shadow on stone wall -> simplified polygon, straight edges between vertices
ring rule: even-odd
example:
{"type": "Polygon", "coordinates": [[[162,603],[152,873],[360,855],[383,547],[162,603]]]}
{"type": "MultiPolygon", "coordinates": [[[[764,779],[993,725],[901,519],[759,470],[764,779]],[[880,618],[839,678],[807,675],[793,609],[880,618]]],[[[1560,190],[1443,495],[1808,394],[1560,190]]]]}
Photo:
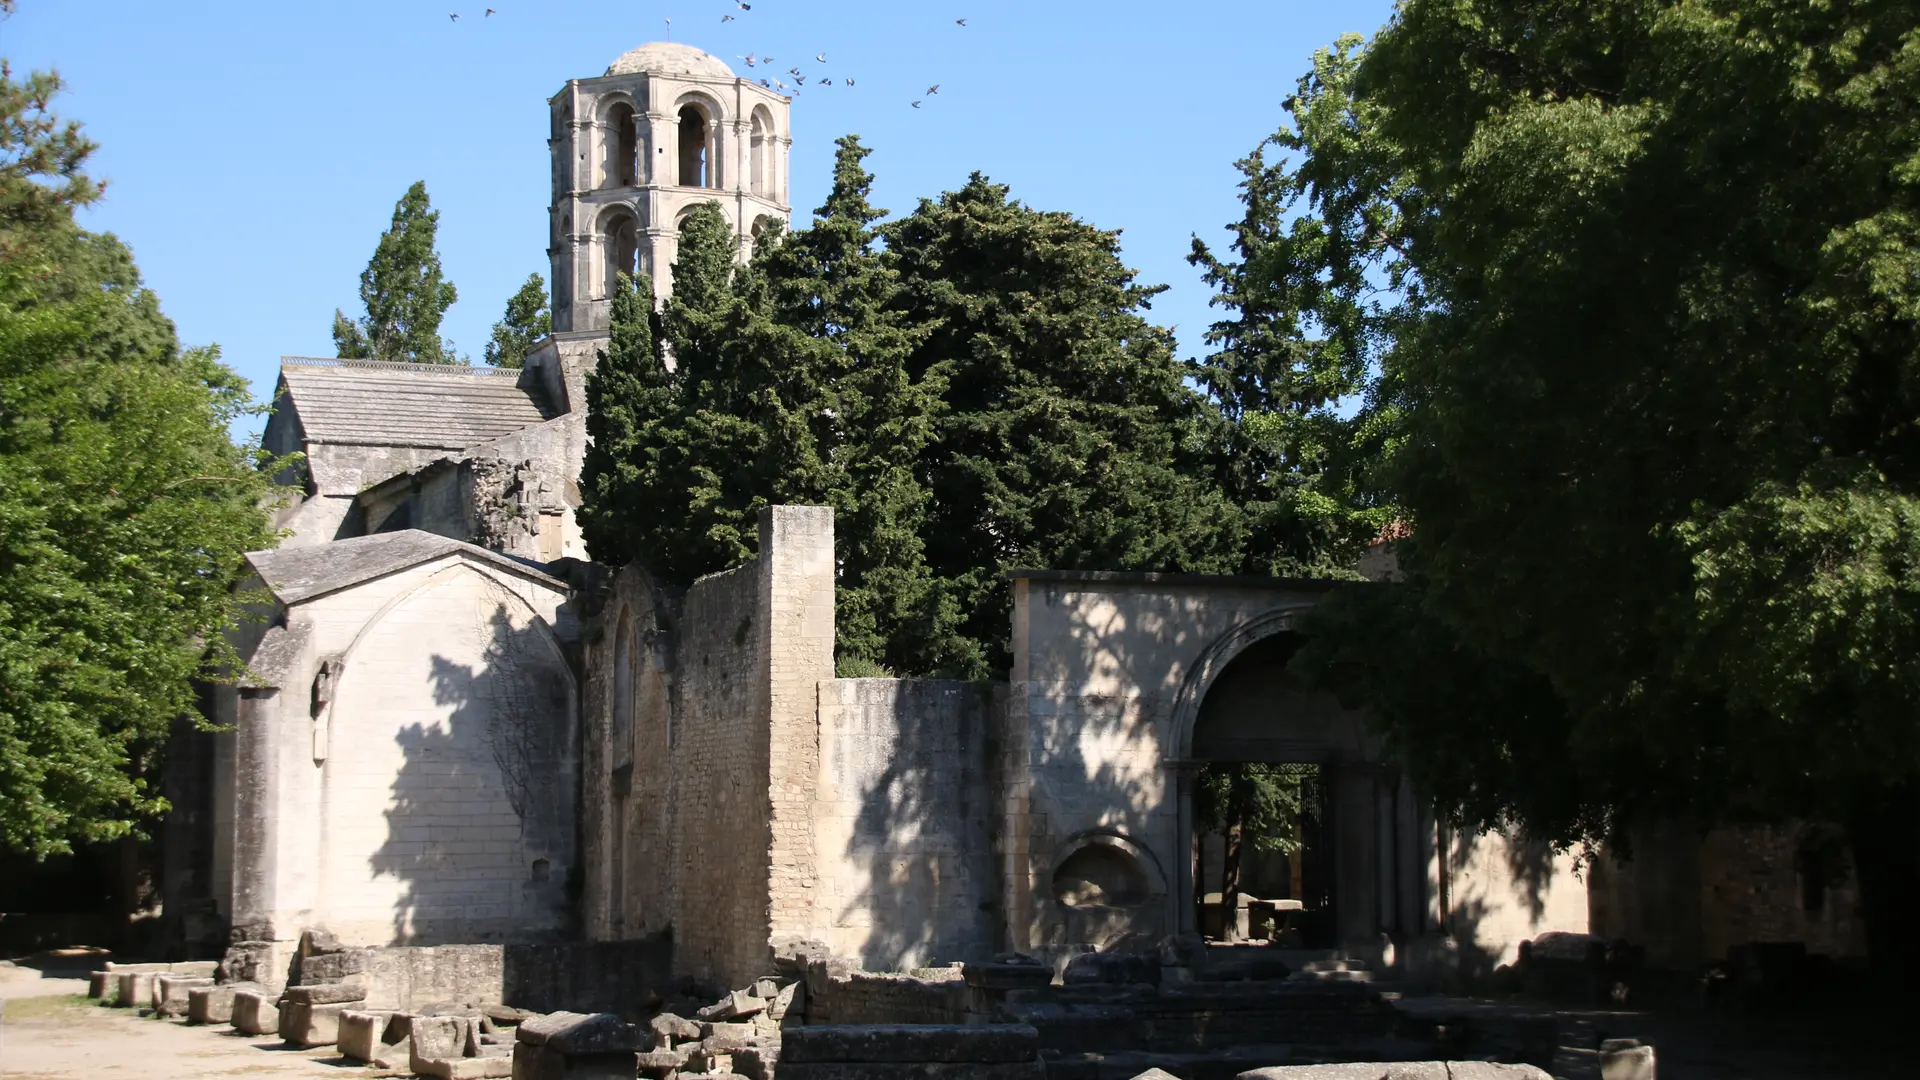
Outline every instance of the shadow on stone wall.
{"type": "Polygon", "coordinates": [[[394,944],[465,943],[556,938],[571,931],[577,762],[571,686],[564,663],[545,628],[533,620],[516,627],[503,606],[492,613],[480,664],[467,664],[439,655],[430,656],[432,702],[447,711],[443,723],[405,725],[394,735],[403,763],[390,784],[386,839],[369,860],[375,875],[399,879],[402,891],[392,913],[394,944]]]}
{"type": "Polygon", "coordinates": [[[856,730],[821,740],[837,789],[857,788],[859,805],[845,852],[847,863],[863,874],[864,885],[833,916],[842,927],[870,919],[858,958],[867,970],[882,971],[987,958],[1003,937],[998,899],[1002,891],[991,837],[994,815],[995,701],[990,684],[946,681],[862,679],[823,684],[823,710],[829,690],[850,693],[856,730]],[[875,721],[892,724],[891,733],[872,734],[875,721]]]}

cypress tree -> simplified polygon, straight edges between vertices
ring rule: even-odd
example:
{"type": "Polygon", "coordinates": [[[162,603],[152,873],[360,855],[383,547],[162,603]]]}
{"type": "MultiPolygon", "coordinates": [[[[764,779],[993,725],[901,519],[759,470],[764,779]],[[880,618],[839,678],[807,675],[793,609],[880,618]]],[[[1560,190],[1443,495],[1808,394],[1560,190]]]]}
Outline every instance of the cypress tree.
{"type": "Polygon", "coordinates": [[[940,389],[943,405],[919,471],[930,487],[931,509],[923,535],[930,564],[974,657],[953,674],[985,678],[1004,666],[1011,599],[1004,572],[1020,567],[1197,571],[1227,571],[1238,565],[1240,515],[1198,465],[1196,450],[1209,414],[1173,356],[1171,335],[1141,314],[1161,288],[1142,286],[1120,259],[1118,237],[1064,213],[1039,211],[1010,199],[1008,189],[976,173],[963,188],[931,201],[882,230],[910,320],[929,329],[908,363],[908,374],[940,389]]]}
{"type": "Polygon", "coordinates": [[[638,557],[638,526],[652,518],[648,503],[656,498],[662,451],[660,425],[674,406],[672,378],[658,354],[651,278],[622,275],[612,301],[608,344],[584,382],[587,405],[586,427],[591,441],[584,458],[581,481],[584,502],[578,514],[584,538],[595,560],[619,566],[638,557]]]}
{"type": "Polygon", "coordinates": [[[414,183],[396,205],[389,228],[382,235],[361,280],[360,293],[366,314],[356,322],[337,309],[332,330],[339,357],[418,363],[455,364],[464,362],[454,354],[452,343],[442,339],[438,333],[445,311],[457,300],[457,289],[444,280],[435,242],[439,214],[431,208],[424,181],[414,183]]]}
{"type": "Polygon", "coordinates": [[[768,282],[776,320],[823,345],[820,376],[829,407],[822,412],[820,436],[832,467],[828,502],[836,511],[836,538],[841,574],[837,595],[838,651],[842,672],[933,672],[968,666],[969,644],[953,635],[954,614],[942,608],[925,559],[923,539],[931,497],[914,470],[931,439],[939,397],[925,380],[910,376],[907,363],[927,332],[912,323],[900,300],[899,278],[877,249],[879,220],[886,214],[868,201],[873,179],[862,163],[870,152],[853,135],[839,139],[833,187],[810,227],[762,246],[765,253],[756,263],[768,282]]]}

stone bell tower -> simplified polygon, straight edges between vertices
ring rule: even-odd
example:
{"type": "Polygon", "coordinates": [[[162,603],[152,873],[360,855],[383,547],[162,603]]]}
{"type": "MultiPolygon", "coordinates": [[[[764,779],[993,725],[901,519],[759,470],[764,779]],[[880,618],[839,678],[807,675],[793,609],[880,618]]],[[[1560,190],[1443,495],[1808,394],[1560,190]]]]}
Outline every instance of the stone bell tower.
{"type": "Polygon", "coordinates": [[[616,274],[637,271],[652,275],[658,297],[667,296],[681,221],[700,202],[717,202],[741,239],[743,257],[750,252],[753,239],[770,221],[786,222],[790,213],[788,180],[789,98],[737,75],[720,59],[683,43],[649,43],[620,56],[599,78],[570,80],[550,101],[552,178],[551,247],[555,332],[605,332],[616,274]]]}
{"type": "Polygon", "coordinates": [[[750,254],[755,237],[774,221],[785,224],[789,217],[790,98],[738,76],[721,59],[682,43],[651,43],[620,56],[601,77],[570,80],[550,101],[551,204],[549,210],[553,332],[526,357],[520,381],[565,415],[585,409],[584,380],[607,341],[612,292],[619,272],[644,272],[652,276],[658,300],[669,294],[681,223],[699,202],[717,203],[739,237],[741,258],[750,254]]]}

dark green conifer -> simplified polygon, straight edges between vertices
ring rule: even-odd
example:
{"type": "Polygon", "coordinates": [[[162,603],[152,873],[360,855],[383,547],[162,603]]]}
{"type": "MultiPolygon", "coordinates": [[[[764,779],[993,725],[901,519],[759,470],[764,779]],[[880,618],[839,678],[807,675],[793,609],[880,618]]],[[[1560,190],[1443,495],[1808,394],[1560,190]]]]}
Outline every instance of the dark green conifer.
{"type": "Polygon", "coordinates": [[[498,367],[520,367],[535,344],[551,333],[552,314],[545,282],[541,275],[535,272],[507,302],[503,318],[494,324],[490,339],[484,349],[484,359],[490,365],[498,367]]]}

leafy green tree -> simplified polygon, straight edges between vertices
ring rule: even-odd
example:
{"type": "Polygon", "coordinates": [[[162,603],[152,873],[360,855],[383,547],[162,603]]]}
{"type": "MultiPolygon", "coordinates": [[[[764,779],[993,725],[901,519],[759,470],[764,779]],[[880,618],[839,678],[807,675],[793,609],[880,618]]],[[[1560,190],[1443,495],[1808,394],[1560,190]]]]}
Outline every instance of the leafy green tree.
{"type": "Polygon", "coordinates": [[[98,193],[82,171],[90,144],[47,114],[44,97],[58,82],[37,75],[24,86],[0,78],[0,130],[11,132],[13,161],[54,162],[16,172],[35,193],[0,180],[0,216],[6,220],[6,257],[0,260],[0,846],[44,856],[127,834],[164,808],[155,775],[170,725],[194,709],[193,679],[210,676],[235,660],[222,634],[242,616],[241,596],[232,591],[245,552],[271,544],[265,504],[271,491],[257,451],[232,444],[228,426],[251,408],[244,383],[209,350],[178,351],[172,331],[117,240],[80,232],[71,213],[98,193]],[[21,103],[41,118],[24,123],[21,103]]]}
{"type": "Polygon", "coordinates": [[[1207,329],[1204,340],[1219,350],[1192,367],[1223,421],[1214,428],[1214,470],[1225,493],[1248,514],[1243,573],[1323,577],[1351,572],[1360,552],[1396,515],[1381,489],[1377,463],[1395,429],[1393,401],[1374,393],[1382,349],[1407,310],[1408,263],[1386,239],[1401,232],[1399,199],[1406,185],[1382,147],[1372,105],[1351,92],[1361,39],[1350,37],[1314,56],[1314,68],[1285,104],[1291,120],[1240,163],[1243,218],[1230,227],[1232,259],[1224,260],[1196,237],[1189,259],[1217,291],[1211,303],[1233,312],[1207,329]],[[1267,161],[1268,146],[1281,151],[1278,161],[1267,161]]]}
{"type": "MultiPolygon", "coordinates": [[[[1225,836],[1220,894],[1229,913],[1241,888],[1243,861],[1246,848],[1292,854],[1304,848],[1303,825],[1307,819],[1318,816],[1321,796],[1318,765],[1218,762],[1203,767],[1195,791],[1194,815],[1203,832],[1219,832],[1225,836]]],[[[1232,917],[1228,917],[1228,937],[1234,935],[1232,917]]]]}
{"type": "Polygon", "coordinates": [[[444,279],[435,243],[439,213],[431,208],[424,181],[414,183],[397,204],[389,227],[382,235],[361,280],[360,294],[366,313],[356,322],[337,310],[332,331],[339,357],[415,363],[444,364],[465,363],[438,333],[445,311],[457,300],[457,289],[444,279]]]}
{"type": "Polygon", "coordinates": [[[957,621],[945,673],[978,679],[1005,668],[1011,596],[1004,574],[1017,567],[1216,571],[1238,567],[1242,517],[1199,465],[1208,416],[1204,399],[1187,386],[1169,334],[1141,314],[1160,289],[1140,285],[1119,257],[1118,237],[1064,213],[1039,211],[1010,199],[1008,189],[976,174],[961,190],[921,202],[914,213],[884,227],[885,241],[911,323],[928,328],[909,361],[908,375],[940,389],[940,413],[919,471],[932,496],[923,537],[929,564],[957,621]]]}
{"type": "MultiPolygon", "coordinates": [[[[1681,803],[1702,819],[1824,817],[1850,823],[1875,958],[1902,967],[1915,946],[1896,918],[1919,882],[1920,766],[1920,627],[1914,415],[1920,414],[1920,210],[1912,161],[1920,147],[1914,4],[1806,5],[1774,0],[1630,0],[1551,6],[1498,0],[1408,0],[1362,58],[1352,81],[1367,125],[1357,158],[1325,157],[1345,181],[1391,193],[1401,213],[1383,238],[1417,285],[1382,345],[1383,392],[1404,415],[1392,460],[1393,491],[1415,530],[1405,557],[1420,601],[1403,609],[1427,657],[1466,656],[1532,704],[1578,779],[1557,792],[1520,774],[1542,758],[1516,718],[1470,702],[1397,717],[1402,740],[1476,748],[1424,767],[1430,787],[1486,795],[1465,810],[1519,821],[1558,841],[1616,835],[1681,803]]],[[[1300,660],[1391,700],[1391,683],[1435,674],[1371,664],[1325,635],[1300,660]]]]}
{"type": "Polygon", "coordinates": [[[484,357],[487,364],[498,367],[520,367],[535,344],[550,335],[552,327],[552,314],[545,282],[540,274],[531,275],[516,293],[508,300],[503,318],[494,324],[490,340],[485,347],[484,357]]]}

